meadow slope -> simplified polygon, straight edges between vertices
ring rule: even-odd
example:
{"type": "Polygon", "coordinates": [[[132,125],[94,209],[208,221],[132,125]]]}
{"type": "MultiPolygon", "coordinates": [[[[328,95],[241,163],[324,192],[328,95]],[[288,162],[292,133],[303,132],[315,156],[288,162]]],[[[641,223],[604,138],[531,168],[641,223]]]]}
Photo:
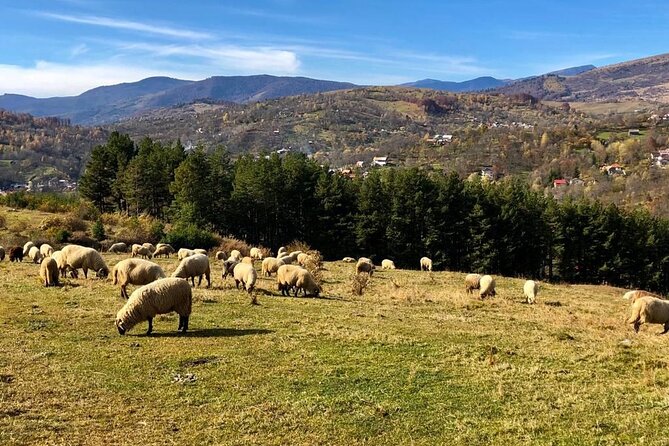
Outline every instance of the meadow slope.
{"type": "MultiPolygon", "coordinates": [[[[621,299],[623,290],[596,286],[544,285],[536,305],[523,304],[521,279],[498,278],[498,297],[482,302],[464,293],[463,274],[447,272],[377,271],[363,297],[355,297],[350,293],[351,264],[325,263],[324,299],[278,297],[274,280],[260,279],[259,306],[251,306],[249,297],[220,278],[220,266],[216,264],[212,289],[197,288],[189,334],[178,336],[175,315],[156,317],[153,336],[145,336],[146,323],[139,325],[122,338],[116,331],[113,318],[124,302],[110,281],[69,279],[59,288],[41,288],[36,264],[4,262],[0,266],[0,444],[270,444],[666,444],[664,429],[669,398],[669,359],[664,351],[669,338],[658,336],[661,326],[644,326],[638,336],[625,323],[628,303],[621,299]]],[[[174,258],[157,261],[170,273],[177,267],[174,258]]],[[[126,256],[104,254],[110,266],[126,256]]]]}

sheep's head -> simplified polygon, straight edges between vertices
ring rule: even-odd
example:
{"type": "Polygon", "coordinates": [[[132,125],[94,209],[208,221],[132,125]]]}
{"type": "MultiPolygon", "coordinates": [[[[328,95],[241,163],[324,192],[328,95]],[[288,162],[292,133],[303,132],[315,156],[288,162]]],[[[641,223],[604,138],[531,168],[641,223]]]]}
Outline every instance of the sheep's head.
{"type": "Polygon", "coordinates": [[[126,332],[127,331],[123,324],[123,321],[120,319],[116,319],[116,321],[115,323],[118,331],[120,335],[124,335],[126,332]]]}
{"type": "Polygon", "coordinates": [[[105,279],[109,274],[109,270],[108,269],[103,267],[104,268],[100,268],[96,273],[97,277],[101,279],[105,279]]]}

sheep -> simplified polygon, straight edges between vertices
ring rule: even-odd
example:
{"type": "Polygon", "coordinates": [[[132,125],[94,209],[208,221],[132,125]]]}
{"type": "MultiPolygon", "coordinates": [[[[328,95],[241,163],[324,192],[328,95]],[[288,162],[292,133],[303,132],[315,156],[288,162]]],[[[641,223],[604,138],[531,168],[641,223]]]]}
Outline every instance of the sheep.
{"type": "Polygon", "coordinates": [[[480,287],[479,296],[481,300],[488,296],[496,296],[495,285],[495,280],[489,275],[485,275],[480,278],[480,287]]]}
{"type": "Polygon", "coordinates": [[[660,297],[650,292],[643,290],[633,290],[627,292],[623,295],[623,299],[628,300],[630,300],[632,304],[635,301],[639,298],[645,296],[650,296],[658,298],[660,298],[660,297]]]}
{"type": "Polygon", "coordinates": [[[255,247],[254,247],[250,249],[250,254],[248,255],[254,259],[261,260],[263,259],[263,255],[261,250],[259,248],[255,247]]]}
{"type": "Polygon", "coordinates": [[[22,247],[15,246],[13,247],[8,248],[8,253],[9,261],[12,262],[22,262],[24,256],[22,247]]]}
{"type": "Polygon", "coordinates": [[[362,272],[366,272],[367,273],[371,276],[372,275],[375,268],[375,267],[369,258],[362,257],[357,261],[356,266],[356,273],[359,274],[362,272]]]}
{"type": "Polygon", "coordinates": [[[293,253],[290,254],[279,258],[281,260],[286,264],[291,264],[295,262],[296,261],[299,254],[293,253]]]}
{"type": "Polygon", "coordinates": [[[207,250],[203,249],[193,249],[194,253],[199,254],[207,255],[207,250]]]}
{"type": "Polygon", "coordinates": [[[224,263],[222,278],[225,279],[228,275],[232,274],[237,290],[239,287],[240,282],[243,288],[250,294],[251,294],[255,286],[257,279],[257,274],[252,264],[245,263],[229,260],[224,263]]]}
{"type": "Polygon", "coordinates": [[[225,260],[226,256],[226,253],[223,251],[217,251],[215,255],[216,260],[222,261],[225,260]]]}
{"type": "Polygon", "coordinates": [[[163,278],[136,289],[122,308],[117,313],[115,324],[120,335],[124,335],[129,330],[142,321],[147,320],[148,326],[147,335],[151,334],[153,329],[152,319],[158,314],[165,314],[174,311],[179,315],[178,332],[186,333],[192,308],[192,290],[186,280],[179,278],[163,278]]]}
{"type": "Polygon", "coordinates": [[[290,290],[295,287],[297,280],[297,271],[304,269],[300,267],[293,265],[283,265],[278,268],[277,273],[277,280],[278,290],[285,296],[290,296],[290,290]]]}
{"type": "Polygon", "coordinates": [[[39,251],[43,258],[49,257],[54,251],[53,247],[48,244],[45,243],[40,246],[39,251]]]}
{"type": "Polygon", "coordinates": [[[474,274],[467,274],[465,278],[465,285],[466,293],[469,294],[473,294],[473,290],[479,289],[480,287],[480,282],[481,276],[480,274],[476,274],[472,273],[474,274]]]}
{"type": "Polygon", "coordinates": [[[35,246],[35,244],[31,241],[29,241],[25,243],[23,247],[23,257],[28,256],[28,254],[31,248],[35,246]]]}
{"type": "Polygon", "coordinates": [[[112,244],[108,250],[108,252],[113,253],[126,253],[128,250],[127,244],[122,242],[120,242],[112,244]]]}
{"type": "Polygon", "coordinates": [[[381,265],[383,270],[392,270],[396,269],[396,267],[393,261],[388,259],[383,259],[381,265]]]}
{"type": "Polygon", "coordinates": [[[184,248],[180,248],[178,251],[178,260],[182,260],[195,254],[197,253],[193,250],[184,248]]]}
{"type": "Polygon", "coordinates": [[[111,277],[114,285],[120,284],[121,293],[121,297],[128,299],[127,284],[138,285],[145,285],[159,279],[167,277],[162,268],[158,265],[147,260],[130,258],[118,262],[112,269],[111,277]]]}
{"type": "Polygon", "coordinates": [[[194,280],[195,276],[199,278],[198,282],[198,286],[201,286],[203,274],[206,278],[207,282],[207,288],[210,288],[211,284],[210,273],[210,266],[208,257],[203,254],[196,254],[182,259],[176,270],[174,272],[171,277],[182,278],[186,279],[190,278],[193,286],[195,286],[194,280]]]}
{"type": "Polygon", "coordinates": [[[29,251],[28,254],[29,258],[31,259],[33,263],[40,264],[43,259],[43,257],[39,250],[36,246],[32,246],[29,251]]]}
{"type": "Polygon", "coordinates": [[[538,285],[535,281],[531,280],[527,280],[524,285],[523,289],[527,304],[532,304],[535,302],[539,289],[538,285]]]}
{"type": "Polygon", "coordinates": [[[45,287],[54,286],[59,286],[59,273],[58,266],[56,262],[53,258],[49,257],[41,262],[40,271],[40,276],[43,282],[45,287]]]}
{"type": "Polygon", "coordinates": [[[232,250],[230,254],[229,259],[233,259],[239,261],[243,260],[242,259],[242,256],[240,251],[235,249],[236,250],[232,250]]]}
{"type": "Polygon", "coordinates": [[[276,258],[280,258],[284,256],[288,255],[288,251],[287,251],[286,247],[282,246],[278,249],[276,258]]]}
{"type": "Polygon", "coordinates": [[[60,250],[65,260],[65,264],[70,268],[76,270],[80,268],[83,269],[84,277],[87,278],[87,273],[89,269],[96,271],[96,276],[103,279],[107,277],[109,273],[109,269],[102,257],[101,254],[94,249],[77,245],[67,245],[60,250]]]}
{"type": "Polygon", "coordinates": [[[152,251],[150,251],[148,247],[142,246],[144,245],[133,244],[132,246],[131,253],[131,257],[152,258],[153,256],[152,251]]]}
{"type": "Polygon", "coordinates": [[[310,256],[308,254],[304,253],[299,253],[296,260],[297,260],[297,263],[301,266],[305,266],[305,264],[308,260],[310,256]]]}
{"type": "Polygon", "coordinates": [[[344,257],[342,260],[342,262],[347,263],[353,263],[357,261],[354,258],[350,257],[344,257]]]}
{"type": "Polygon", "coordinates": [[[153,253],[153,257],[156,258],[160,256],[166,256],[168,259],[171,253],[172,254],[175,252],[173,247],[167,244],[161,244],[156,247],[156,249],[153,253]]]}
{"type": "Polygon", "coordinates": [[[4,260],[5,256],[5,251],[4,247],[0,246],[0,261],[4,260]]]}
{"type": "Polygon", "coordinates": [[[55,260],[61,277],[64,278],[66,277],[68,270],[72,278],[78,278],[78,274],[76,270],[72,269],[66,262],[64,257],[62,251],[55,251],[50,257],[55,260]]]}
{"type": "Polygon", "coordinates": [[[422,257],[420,260],[420,265],[421,271],[432,271],[432,261],[430,258],[426,257],[422,257]]]}
{"type": "Polygon", "coordinates": [[[157,247],[152,244],[147,242],[145,243],[143,243],[142,246],[148,249],[151,253],[155,252],[156,248],[157,247]]]}
{"type": "Polygon", "coordinates": [[[301,269],[296,271],[295,294],[296,298],[300,290],[302,290],[305,297],[309,294],[318,297],[322,289],[320,285],[316,282],[314,277],[307,269],[301,269]]]}
{"type": "Polygon", "coordinates": [[[252,265],[254,264],[254,260],[252,257],[246,256],[242,258],[241,262],[244,263],[252,265]]]}
{"type": "Polygon", "coordinates": [[[272,257],[267,257],[263,259],[262,264],[261,271],[263,275],[270,278],[272,273],[276,273],[280,266],[284,265],[284,262],[276,258],[272,257]]]}
{"type": "Polygon", "coordinates": [[[634,330],[638,333],[641,324],[647,323],[664,324],[664,330],[661,334],[666,334],[669,330],[669,301],[650,296],[642,296],[637,298],[631,306],[631,314],[626,323],[633,324],[634,330]]]}

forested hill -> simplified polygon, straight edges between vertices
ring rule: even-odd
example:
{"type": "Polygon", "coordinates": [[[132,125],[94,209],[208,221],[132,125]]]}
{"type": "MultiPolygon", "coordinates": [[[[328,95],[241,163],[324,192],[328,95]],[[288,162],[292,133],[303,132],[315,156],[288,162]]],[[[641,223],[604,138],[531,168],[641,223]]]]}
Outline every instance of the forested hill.
{"type": "Polygon", "coordinates": [[[36,183],[47,183],[51,181],[52,185],[59,180],[76,180],[82,173],[92,147],[105,141],[108,134],[106,130],[99,128],[89,128],[70,125],[69,121],[57,118],[39,118],[26,114],[18,114],[0,110],[0,188],[5,189],[13,183],[24,183],[31,179],[36,183]]]}

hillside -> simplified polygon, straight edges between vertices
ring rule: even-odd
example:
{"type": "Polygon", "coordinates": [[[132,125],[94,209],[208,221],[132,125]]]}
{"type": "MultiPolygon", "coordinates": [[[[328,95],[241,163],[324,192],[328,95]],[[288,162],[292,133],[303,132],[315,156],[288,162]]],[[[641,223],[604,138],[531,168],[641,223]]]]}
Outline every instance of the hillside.
{"type": "Polygon", "coordinates": [[[58,97],[42,99],[19,95],[7,94],[0,96],[0,107],[14,112],[29,113],[35,116],[53,116],[79,124],[94,125],[112,122],[153,109],[191,102],[197,99],[206,99],[212,101],[226,101],[243,103],[299,94],[307,94],[353,88],[354,84],[321,80],[299,77],[280,77],[265,75],[256,76],[219,76],[197,81],[187,81],[163,77],[148,78],[137,82],[95,88],[73,97],[58,97]]]}
{"type": "Polygon", "coordinates": [[[442,81],[431,79],[425,79],[413,82],[403,84],[400,86],[419,88],[427,88],[441,91],[456,92],[471,92],[491,89],[506,85],[514,81],[496,79],[493,77],[480,77],[475,79],[459,82],[442,81]]]}
{"type": "Polygon", "coordinates": [[[639,99],[666,103],[669,102],[669,53],[592,69],[576,75],[566,76],[558,73],[545,75],[518,81],[512,84],[498,88],[497,92],[508,94],[527,93],[540,99],[589,102],[598,101],[613,101],[639,99]]]}

